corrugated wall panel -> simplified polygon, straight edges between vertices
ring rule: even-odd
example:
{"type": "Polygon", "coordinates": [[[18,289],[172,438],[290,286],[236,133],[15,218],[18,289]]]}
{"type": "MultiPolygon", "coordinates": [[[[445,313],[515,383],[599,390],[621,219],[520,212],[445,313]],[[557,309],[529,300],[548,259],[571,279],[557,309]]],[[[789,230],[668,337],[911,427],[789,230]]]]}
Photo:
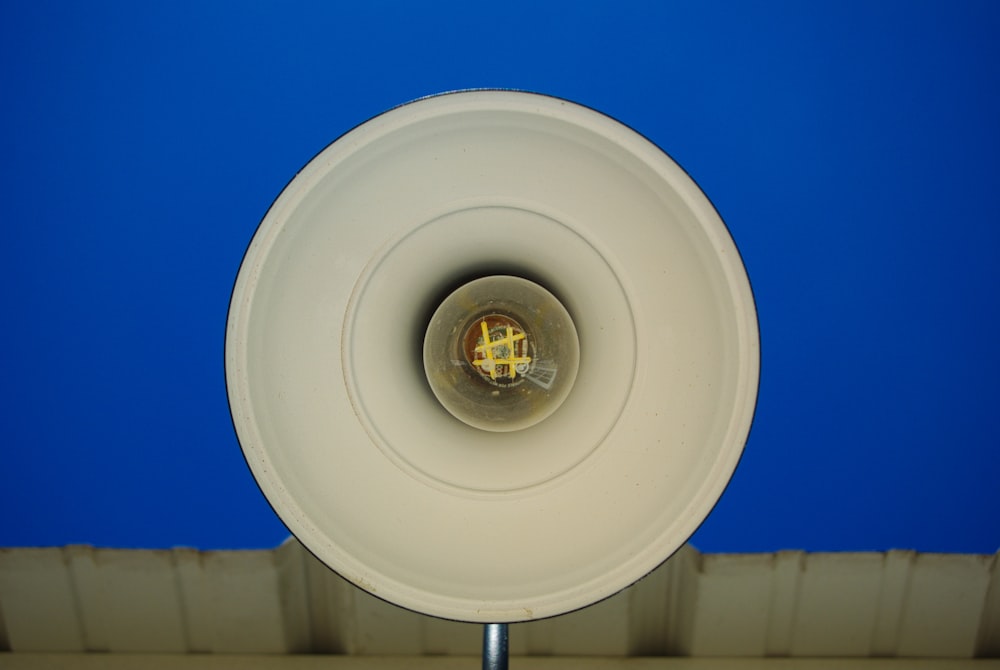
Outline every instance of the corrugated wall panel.
{"type": "Polygon", "coordinates": [[[696,589],[692,609],[688,614],[692,619],[691,634],[681,651],[684,655],[699,656],[764,656],[768,627],[768,608],[770,597],[773,557],[769,555],[703,555],[699,571],[693,576],[696,589]]]}
{"type": "Polygon", "coordinates": [[[990,572],[990,582],[984,604],[984,610],[980,622],[979,632],[976,644],[976,655],[983,657],[1000,657],[1000,564],[1000,553],[991,557],[990,572]]]}
{"type": "Polygon", "coordinates": [[[204,598],[201,604],[208,609],[212,630],[211,651],[226,653],[286,653],[295,651],[285,630],[285,616],[277,571],[274,564],[274,551],[253,551],[249,552],[209,552],[204,555],[202,565],[208,598],[204,598]]]}
{"type": "Polygon", "coordinates": [[[55,548],[25,549],[0,549],[0,607],[6,631],[5,636],[12,650],[37,651],[80,651],[85,649],[81,622],[82,614],[78,609],[71,575],[67,567],[63,550],[55,548]]]}
{"type": "Polygon", "coordinates": [[[871,640],[878,609],[879,586],[883,576],[883,554],[814,554],[804,562],[800,579],[790,648],[787,655],[801,657],[845,656],[861,657],[870,656],[871,640]]]}
{"type": "MultiPolygon", "coordinates": [[[[185,652],[189,646],[185,635],[184,615],[175,567],[170,551],[152,551],[140,553],[123,550],[90,551],[88,563],[96,566],[96,570],[87,570],[88,580],[94,580],[85,591],[95,600],[88,602],[81,596],[81,610],[87,613],[83,622],[99,621],[101,638],[110,652],[185,652]]],[[[77,572],[78,593],[83,594],[81,572],[77,572]]]]}
{"type": "MultiPolygon", "coordinates": [[[[893,656],[962,658],[996,653],[1000,645],[1000,591],[996,556],[940,555],[898,551],[889,553],[703,555],[688,546],[638,584],[594,606],[556,618],[511,626],[512,655],[567,656],[691,655],[720,657],[893,656]]],[[[51,651],[286,653],[330,653],[371,656],[476,655],[481,647],[482,626],[437,620],[398,608],[359,590],[327,569],[293,540],[272,551],[199,552],[194,550],[134,551],[82,547],[0,550],[0,643],[16,652],[51,651]]]]}
{"type": "Polygon", "coordinates": [[[931,554],[915,555],[907,596],[907,602],[902,619],[898,655],[928,657],[943,656],[966,657],[976,654],[976,638],[983,615],[990,578],[990,570],[995,569],[995,562],[992,557],[961,555],[931,554]]]}
{"type": "Polygon", "coordinates": [[[872,656],[881,657],[893,656],[897,653],[901,622],[907,602],[907,596],[915,551],[891,551],[884,555],[882,578],[879,586],[878,601],[879,605],[873,625],[870,650],[872,656]]]}

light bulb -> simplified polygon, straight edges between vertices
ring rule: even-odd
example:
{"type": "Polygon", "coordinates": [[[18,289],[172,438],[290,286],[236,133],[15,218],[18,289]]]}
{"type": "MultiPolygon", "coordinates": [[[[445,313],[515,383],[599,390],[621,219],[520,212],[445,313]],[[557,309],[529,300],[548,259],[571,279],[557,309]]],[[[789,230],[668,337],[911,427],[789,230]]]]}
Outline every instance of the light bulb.
{"type": "Polygon", "coordinates": [[[571,391],[579,363],[579,341],[570,314],[551,293],[537,284],[519,277],[499,275],[480,278],[462,286],[449,295],[436,310],[427,328],[423,354],[425,372],[432,391],[445,409],[464,423],[483,430],[499,432],[521,430],[540,422],[556,411],[571,391]]]}

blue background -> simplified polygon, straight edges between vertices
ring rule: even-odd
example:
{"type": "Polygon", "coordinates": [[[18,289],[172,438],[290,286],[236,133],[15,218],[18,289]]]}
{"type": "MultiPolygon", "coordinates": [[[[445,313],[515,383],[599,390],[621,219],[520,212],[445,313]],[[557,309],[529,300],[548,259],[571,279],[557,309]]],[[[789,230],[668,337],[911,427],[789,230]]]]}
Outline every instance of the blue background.
{"type": "Polygon", "coordinates": [[[224,386],[223,341],[229,294],[245,247],[270,203],[299,168],[340,133],[391,106],[434,92],[467,87],[515,87],[566,97],[606,112],[648,135],[692,174],[725,217],[745,259],[758,302],[763,346],[763,370],[757,416],[744,458],[728,490],[693,542],[702,551],[918,549],[924,551],[993,552],[1000,548],[998,427],[1000,240],[1000,2],[783,2],[779,3],[181,3],[8,3],[0,21],[0,297],[0,510],[0,546],[95,544],[99,546],[237,548],[276,546],[287,534],[255,486],[233,433],[224,386]]]}

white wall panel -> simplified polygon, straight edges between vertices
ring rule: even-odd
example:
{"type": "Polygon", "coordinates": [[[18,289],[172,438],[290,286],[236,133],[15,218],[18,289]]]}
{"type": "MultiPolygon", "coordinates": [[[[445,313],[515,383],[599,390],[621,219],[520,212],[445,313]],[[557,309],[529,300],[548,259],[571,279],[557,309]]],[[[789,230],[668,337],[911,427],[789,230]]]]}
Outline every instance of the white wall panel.
{"type": "MultiPolygon", "coordinates": [[[[555,618],[511,626],[511,655],[547,657],[608,657],[675,655],[699,657],[853,657],[968,658],[1000,651],[1000,590],[996,556],[919,554],[903,551],[883,553],[704,555],[688,546],[633,587],[589,608],[555,618]]],[[[0,645],[15,652],[172,652],[262,654],[319,653],[358,656],[475,656],[481,647],[482,626],[438,620],[398,608],[363,592],[324,567],[294,540],[272,551],[119,550],[84,547],[0,550],[0,645]]]]}

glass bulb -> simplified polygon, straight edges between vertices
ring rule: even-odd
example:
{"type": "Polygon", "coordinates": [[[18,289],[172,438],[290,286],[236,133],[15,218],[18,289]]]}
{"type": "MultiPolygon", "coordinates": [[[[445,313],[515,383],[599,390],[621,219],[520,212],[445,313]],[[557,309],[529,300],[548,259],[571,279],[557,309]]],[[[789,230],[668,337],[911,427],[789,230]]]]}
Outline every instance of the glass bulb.
{"type": "Polygon", "coordinates": [[[472,427],[497,432],[520,430],[536,424],[554,413],[570,393],[579,365],[579,342],[573,322],[563,305],[546,289],[523,278],[511,276],[488,276],[465,284],[446,298],[433,314],[425,335],[423,357],[426,376],[437,399],[454,416],[472,427]]]}

